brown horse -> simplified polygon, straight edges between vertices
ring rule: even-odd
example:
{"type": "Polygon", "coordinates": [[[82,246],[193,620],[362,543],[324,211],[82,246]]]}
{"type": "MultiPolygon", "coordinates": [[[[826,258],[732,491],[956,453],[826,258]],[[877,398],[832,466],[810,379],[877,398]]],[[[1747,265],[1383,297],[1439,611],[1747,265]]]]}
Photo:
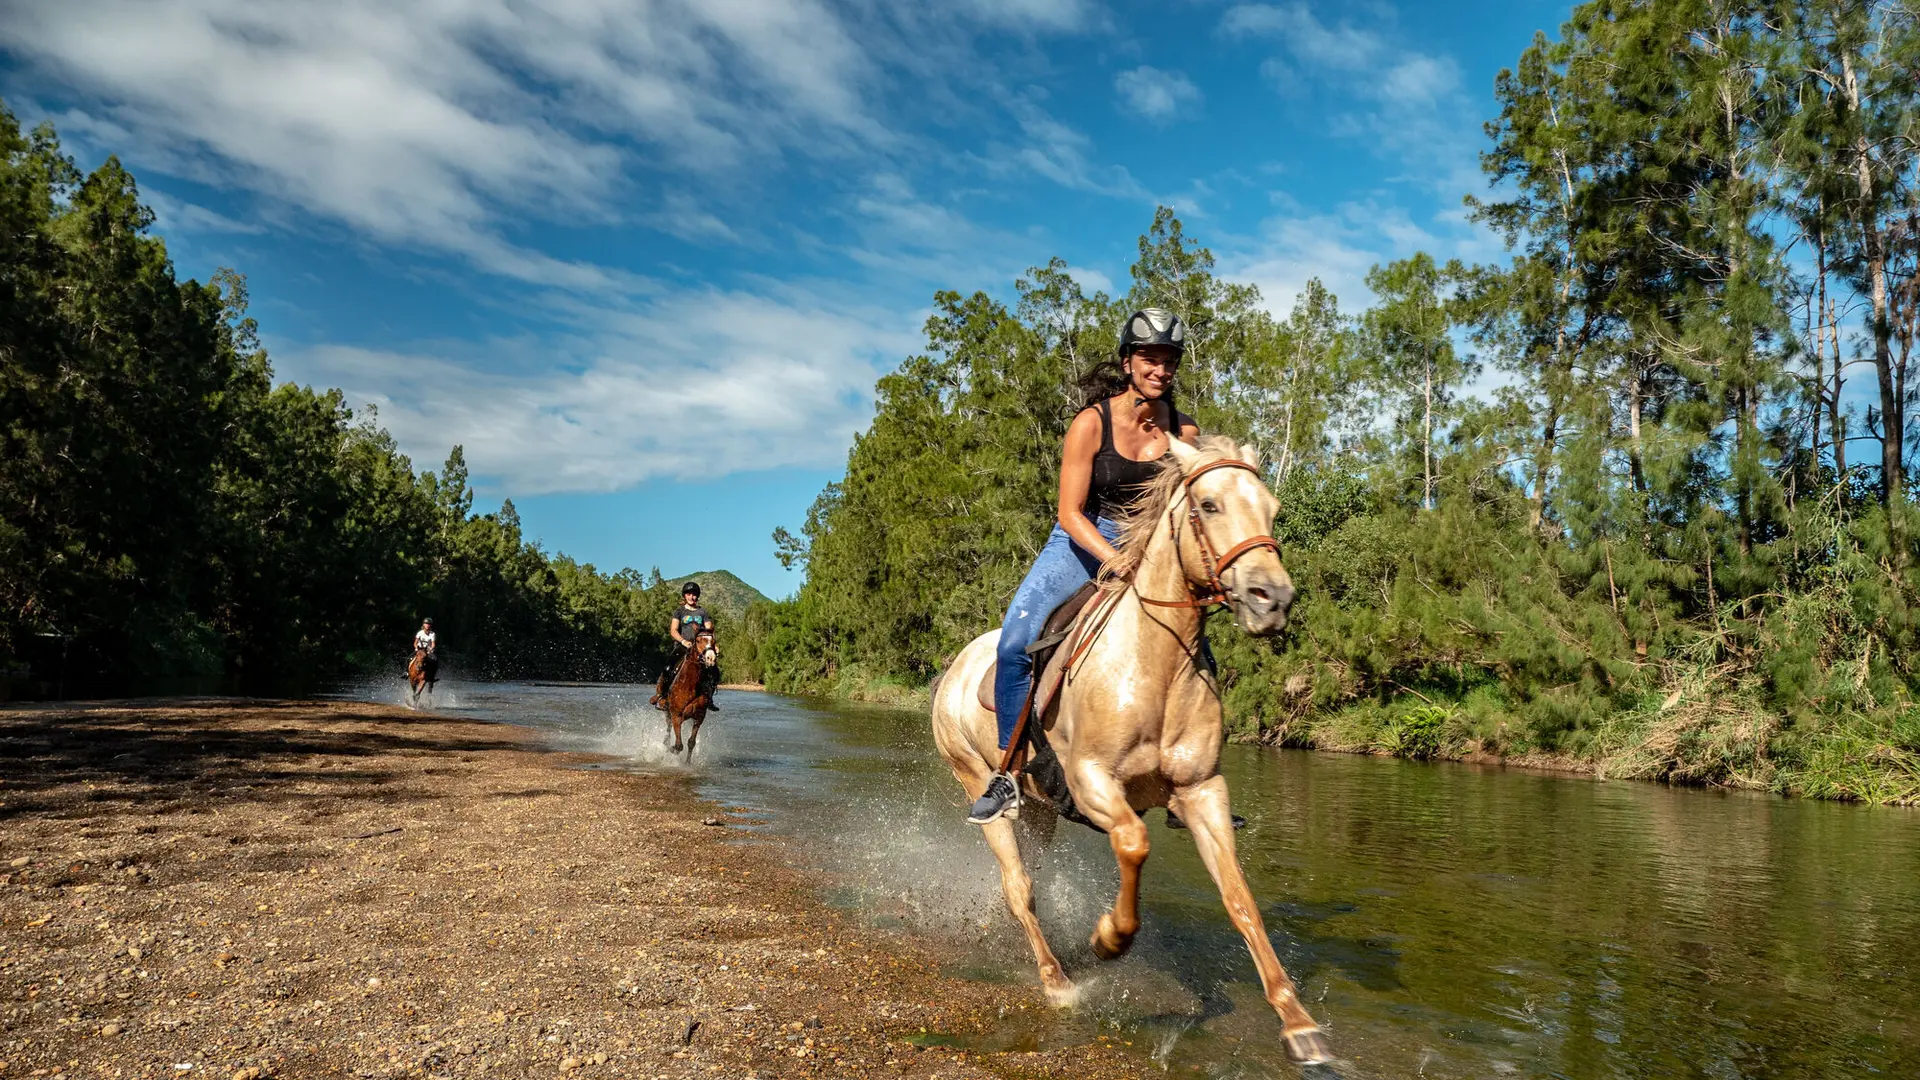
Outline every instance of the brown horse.
{"type": "Polygon", "coordinates": [[[691,729],[685,737],[684,750],[687,760],[691,761],[698,733],[711,703],[710,696],[701,689],[705,670],[717,664],[718,653],[711,630],[702,630],[696,635],[693,648],[685,652],[669,684],[666,697],[666,709],[669,731],[666,739],[675,754],[682,753],[682,723],[691,723],[691,729]]]}
{"type": "MultiPolygon", "coordinates": [[[[1221,699],[1211,674],[1199,661],[1205,606],[1227,603],[1244,629],[1261,636],[1282,630],[1295,592],[1270,532],[1278,504],[1261,479],[1254,450],[1211,436],[1194,447],[1174,439],[1169,450],[1174,460],[1126,518],[1119,561],[1125,579],[1109,578],[1048,671],[1065,679],[1050,703],[1038,703],[1032,719],[1058,761],[1047,772],[1065,784],[1043,791],[1032,769],[1021,778],[1028,799],[1074,812],[1108,835],[1120,870],[1120,892],[1095,929],[1091,946],[1102,960],[1125,954],[1139,928],[1138,889],[1150,842],[1141,812],[1165,806],[1189,827],[1200,858],[1216,881],[1229,917],[1252,954],[1267,1000],[1280,1016],[1286,1053],[1298,1063],[1330,1061],[1329,1046],[1276,955],[1237,860],[1227,787],[1217,768],[1223,736],[1221,699]]],[[[996,658],[997,630],[978,637],[960,652],[933,694],[932,723],[936,744],[970,799],[979,797],[1002,759],[994,715],[982,700],[996,658]]],[[[983,827],[999,866],[1006,902],[1029,939],[1048,999],[1065,1006],[1076,992],[1042,934],[1011,822],[1004,817],[983,827]]]]}
{"type": "Polygon", "coordinates": [[[431,670],[433,663],[425,648],[417,648],[408,666],[408,679],[410,687],[410,705],[417,705],[423,690],[430,693],[434,681],[431,670]]]}

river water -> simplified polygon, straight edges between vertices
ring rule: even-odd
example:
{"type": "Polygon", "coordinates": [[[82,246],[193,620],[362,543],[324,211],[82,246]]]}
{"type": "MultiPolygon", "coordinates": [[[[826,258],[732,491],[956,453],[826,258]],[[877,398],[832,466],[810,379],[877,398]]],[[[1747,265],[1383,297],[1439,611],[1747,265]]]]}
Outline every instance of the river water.
{"type": "MultiPolygon", "coordinates": [[[[1223,762],[1236,810],[1248,817],[1239,852],[1279,953],[1344,1062],[1322,1075],[1357,1077],[1763,1078],[1920,1077],[1920,816],[1913,812],[1542,775],[1492,768],[1229,746],[1223,762]]],[[[700,793],[745,812],[748,842],[775,842],[821,872],[830,902],[945,943],[952,973],[1007,984],[1008,1017],[980,1049],[1019,1049],[1107,1040],[1130,1046],[1149,1070],[1212,1078],[1291,1076],[1249,959],[1187,837],[1149,813],[1153,851],[1144,873],[1143,928],[1129,957],[1101,965],[1085,941],[1118,880],[1104,837],[1063,821],[1051,846],[1031,857],[1042,924],[1083,995],[1070,1013],[1041,1008],[1030,954],[1001,901],[995,864],[963,814],[962,792],[935,756],[924,713],[724,691],[690,772],[700,793]]],[[[612,754],[611,768],[680,769],[658,746],[664,724],[645,703],[650,687],[443,682],[437,709],[539,728],[555,746],[612,754]]],[[[395,702],[399,683],[355,690],[349,696],[395,702]]]]}

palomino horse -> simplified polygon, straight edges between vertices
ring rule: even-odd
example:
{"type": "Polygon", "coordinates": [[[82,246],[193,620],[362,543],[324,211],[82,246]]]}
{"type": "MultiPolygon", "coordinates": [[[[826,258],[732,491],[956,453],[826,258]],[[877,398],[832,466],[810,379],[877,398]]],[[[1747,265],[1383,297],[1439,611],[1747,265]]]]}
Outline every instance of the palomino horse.
{"type": "Polygon", "coordinates": [[[666,697],[668,723],[670,727],[667,739],[675,754],[682,753],[682,723],[691,722],[691,729],[685,738],[684,749],[687,760],[691,761],[698,733],[710,705],[710,697],[700,689],[705,670],[717,664],[718,655],[712,631],[703,629],[696,635],[693,648],[685,653],[669,684],[666,697]]]}
{"type": "Polygon", "coordinates": [[[408,666],[408,678],[411,692],[409,705],[417,704],[423,691],[431,692],[434,680],[430,674],[432,663],[425,648],[417,648],[408,666]]]}
{"type": "MultiPolygon", "coordinates": [[[[1059,647],[1065,680],[1050,705],[1033,716],[1056,755],[1072,804],[1092,825],[1108,834],[1120,871],[1120,891],[1092,934],[1092,948],[1104,960],[1126,953],[1139,927],[1138,889],[1150,842],[1140,812],[1162,805],[1183,819],[1257,968],[1266,999],[1280,1016],[1287,1054],[1298,1063],[1330,1061],[1330,1048],[1275,953],[1237,859],[1226,783],[1217,770],[1224,729],[1218,688],[1199,662],[1204,607],[1224,602],[1247,631],[1261,636],[1283,630],[1294,591],[1270,531],[1278,503],[1261,479],[1254,451],[1218,437],[1204,437],[1196,448],[1174,439],[1171,465],[1127,515],[1118,563],[1106,570],[1132,573],[1126,581],[1107,576],[1101,596],[1087,606],[1076,633],[1059,647]]],[[[931,720],[937,746],[970,798],[978,798],[1001,759],[994,714],[981,701],[980,688],[996,661],[997,630],[980,636],[961,651],[935,691],[931,720]]],[[[1061,1006],[1072,1002],[1075,990],[1042,934],[1011,821],[1004,818],[984,826],[985,837],[1000,865],[1004,897],[1030,942],[1048,998],[1061,1006]]],[[[1028,799],[1048,801],[1029,772],[1022,781],[1028,799]]]]}

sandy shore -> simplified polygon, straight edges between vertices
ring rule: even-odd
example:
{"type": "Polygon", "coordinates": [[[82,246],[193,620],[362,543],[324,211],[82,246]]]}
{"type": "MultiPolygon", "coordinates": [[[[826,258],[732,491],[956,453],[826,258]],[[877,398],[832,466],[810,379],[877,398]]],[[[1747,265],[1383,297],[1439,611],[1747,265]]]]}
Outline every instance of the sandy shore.
{"type": "Polygon", "coordinates": [[[963,1053],[931,1043],[991,1027],[1001,1010],[1045,1008],[1035,985],[992,987],[939,975],[936,960],[912,939],[863,928],[817,901],[812,882],[786,867],[776,843],[740,843],[724,809],[696,800],[680,779],[580,768],[593,758],[544,751],[522,730],[373,705],[231,700],[170,701],[0,710],[0,1077],[502,1076],[632,1077],[941,1076],[1115,1077],[1140,1074],[1142,1062],[1098,1047],[1006,1054],[963,1053]]]}

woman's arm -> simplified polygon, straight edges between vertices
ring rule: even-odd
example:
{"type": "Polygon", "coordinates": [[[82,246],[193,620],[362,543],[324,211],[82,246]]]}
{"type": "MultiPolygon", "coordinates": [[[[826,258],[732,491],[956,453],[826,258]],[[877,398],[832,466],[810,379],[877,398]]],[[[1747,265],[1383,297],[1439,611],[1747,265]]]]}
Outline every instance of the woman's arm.
{"type": "Polygon", "coordinates": [[[1100,447],[1100,420],[1093,408],[1082,411],[1071,423],[1064,443],[1056,518],[1064,531],[1085,550],[1104,561],[1113,559],[1118,553],[1088,518],[1083,509],[1089,492],[1093,460],[1100,447]]]}
{"type": "Polygon", "coordinates": [[[671,636],[674,641],[684,648],[690,648],[692,644],[683,638],[680,632],[679,618],[670,614],[669,631],[671,636]]]}

